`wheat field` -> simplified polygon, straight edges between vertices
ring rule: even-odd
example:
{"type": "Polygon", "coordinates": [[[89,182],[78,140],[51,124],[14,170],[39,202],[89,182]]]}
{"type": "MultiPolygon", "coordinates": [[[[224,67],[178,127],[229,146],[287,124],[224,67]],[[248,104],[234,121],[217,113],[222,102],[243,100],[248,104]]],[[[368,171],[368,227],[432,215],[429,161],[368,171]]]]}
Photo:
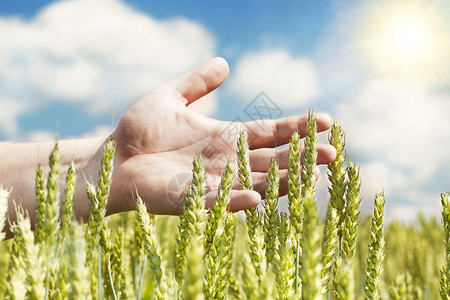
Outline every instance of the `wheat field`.
{"type": "MultiPolygon", "coordinates": [[[[236,144],[236,159],[231,159],[225,167],[213,209],[205,211],[206,174],[201,154],[193,159],[192,180],[184,196],[184,213],[180,216],[157,216],[149,214],[137,190],[135,211],[105,217],[116,146],[111,138],[105,146],[97,183],[85,181],[91,216],[86,224],[79,223],[73,213],[74,183],[77,176],[73,164],[69,167],[63,197],[59,197],[59,156],[57,142],[49,158],[50,172],[46,176],[41,165],[36,168],[36,222],[33,232],[27,213],[16,205],[17,219],[10,227],[15,237],[0,244],[0,299],[277,299],[450,299],[450,204],[448,192],[441,194],[442,220],[417,216],[415,222],[406,225],[394,220],[386,225],[384,221],[384,206],[389,197],[381,192],[373,197],[373,211],[371,217],[360,216],[361,184],[358,165],[347,160],[343,129],[336,123],[330,128],[329,143],[337,149],[337,159],[328,166],[329,199],[326,217],[320,220],[315,201],[315,174],[317,151],[317,129],[314,114],[310,112],[304,141],[293,131],[289,146],[288,181],[288,214],[279,210],[279,167],[277,159],[272,159],[268,171],[266,196],[261,208],[248,209],[239,215],[227,211],[233,180],[239,179],[241,189],[253,190],[245,131],[241,132],[236,144]],[[300,155],[303,147],[305,152],[302,165],[300,155]]],[[[5,226],[9,192],[0,187],[0,230],[5,226]]]]}

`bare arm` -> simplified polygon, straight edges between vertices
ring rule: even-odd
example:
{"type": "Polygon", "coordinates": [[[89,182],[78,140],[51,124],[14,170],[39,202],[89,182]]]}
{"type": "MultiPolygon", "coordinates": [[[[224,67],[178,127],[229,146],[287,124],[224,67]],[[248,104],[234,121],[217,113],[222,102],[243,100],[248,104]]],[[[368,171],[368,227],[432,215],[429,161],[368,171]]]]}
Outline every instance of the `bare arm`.
{"type": "MultiPolygon", "coordinates": [[[[37,165],[41,163],[46,174],[49,172],[48,161],[48,157],[54,146],[54,142],[28,143],[12,143],[4,142],[0,144],[0,155],[2,163],[0,169],[0,181],[4,189],[11,190],[8,206],[8,217],[12,223],[15,219],[14,201],[21,206],[28,212],[33,225],[36,218],[35,210],[37,205],[35,194],[35,177],[37,165]]],[[[59,141],[60,159],[61,166],[60,181],[61,200],[63,199],[64,183],[68,167],[73,159],[78,174],[75,192],[75,196],[74,211],[78,218],[87,219],[89,215],[89,211],[88,202],[85,190],[85,185],[84,176],[88,179],[96,180],[101,158],[101,154],[102,148],[107,138],[107,136],[101,137],[80,139],[66,140],[59,141]]],[[[5,226],[8,230],[9,223],[5,226]]]]}

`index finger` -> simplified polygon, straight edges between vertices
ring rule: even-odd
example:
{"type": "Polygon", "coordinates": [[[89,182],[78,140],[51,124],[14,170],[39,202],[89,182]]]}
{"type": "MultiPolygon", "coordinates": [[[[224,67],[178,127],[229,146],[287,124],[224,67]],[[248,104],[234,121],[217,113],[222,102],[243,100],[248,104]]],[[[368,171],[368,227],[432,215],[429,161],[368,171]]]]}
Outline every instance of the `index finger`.
{"type": "MultiPolygon", "coordinates": [[[[245,123],[245,126],[247,130],[247,136],[249,147],[250,149],[265,148],[273,147],[283,145],[288,143],[293,132],[296,130],[301,137],[305,137],[306,125],[308,118],[307,114],[299,116],[292,116],[274,120],[263,120],[253,121],[245,123]]],[[[317,126],[317,131],[321,132],[329,129],[333,123],[333,119],[327,114],[317,113],[315,114],[317,126]]]]}

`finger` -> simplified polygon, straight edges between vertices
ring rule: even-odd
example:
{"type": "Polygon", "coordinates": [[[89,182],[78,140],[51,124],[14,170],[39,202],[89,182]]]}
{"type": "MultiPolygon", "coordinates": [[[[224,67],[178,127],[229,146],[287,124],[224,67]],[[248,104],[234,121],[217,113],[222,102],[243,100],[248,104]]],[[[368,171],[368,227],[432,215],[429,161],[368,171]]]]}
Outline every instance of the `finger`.
{"type": "MultiPolygon", "coordinates": [[[[301,116],[294,116],[273,120],[268,120],[247,122],[245,125],[247,130],[249,148],[253,149],[265,147],[268,148],[283,145],[288,143],[293,132],[297,130],[301,137],[305,136],[306,125],[308,117],[306,114],[301,116]]],[[[332,118],[327,114],[315,113],[318,133],[324,131],[330,128],[333,122],[332,118]]]]}
{"type": "MultiPolygon", "coordinates": [[[[267,148],[256,149],[249,152],[249,157],[251,169],[254,172],[267,172],[270,162],[271,158],[277,156],[279,163],[279,169],[288,169],[289,149],[290,148],[286,147],[281,149],[267,148]]],[[[335,160],[336,155],[336,151],[334,147],[330,145],[326,144],[317,144],[317,164],[328,164],[335,160]]],[[[304,152],[304,148],[302,148],[301,157],[301,163],[303,163],[304,152]]]]}
{"type": "MultiPolygon", "coordinates": [[[[234,212],[252,207],[256,207],[260,203],[261,199],[260,195],[257,192],[253,191],[231,190],[231,197],[229,206],[229,210],[234,212]]],[[[211,191],[206,194],[206,201],[205,206],[207,209],[211,209],[213,207],[215,199],[217,195],[217,190],[211,191]]]]}
{"type": "Polygon", "coordinates": [[[187,106],[203,96],[209,93],[215,89],[225,80],[228,75],[229,69],[227,62],[222,58],[217,57],[202,65],[192,71],[169,83],[168,85],[177,90],[181,95],[184,100],[184,104],[187,106]]]}
{"type": "Polygon", "coordinates": [[[249,151],[249,157],[250,165],[252,172],[262,172],[267,173],[270,162],[273,157],[277,157],[279,164],[279,169],[286,169],[288,166],[289,148],[276,149],[272,148],[260,148],[262,149],[257,149],[249,151]]]}

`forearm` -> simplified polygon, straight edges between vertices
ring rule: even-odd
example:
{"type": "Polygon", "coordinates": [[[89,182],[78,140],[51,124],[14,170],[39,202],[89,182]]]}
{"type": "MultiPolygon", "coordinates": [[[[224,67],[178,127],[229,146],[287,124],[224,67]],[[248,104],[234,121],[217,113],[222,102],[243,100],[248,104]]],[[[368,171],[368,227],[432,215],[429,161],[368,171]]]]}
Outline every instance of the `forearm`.
{"type": "MultiPolygon", "coordinates": [[[[38,164],[42,164],[44,170],[44,174],[48,174],[49,169],[48,162],[48,157],[54,146],[54,142],[47,142],[43,143],[0,143],[0,157],[2,162],[0,166],[0,184],[6,189],[11,190],[8,206],[8,216],[12,223],[16,218],[14,202],[22,206],[24,210],[28,212],[32,225],[37,218],[35,212],[37,204],[35,194],[35,182],[36,168],[38,164]]],[[[77,177],[74,200],[74,212],[77,218],[87,219],[89,215],[89,208],[85,188],[85,178],[91,181],[96,181],[100,164],[102,150],[107,137],[104,137],[68,140],[63,140],[59,141],[60,164],[60,198],[62,202],[64,198],[64,186],[67,170],[72,160],[74,161],[77,177]]],[[[7,234],[9,235],[9,224],[7,224],[7,234]]]]}

